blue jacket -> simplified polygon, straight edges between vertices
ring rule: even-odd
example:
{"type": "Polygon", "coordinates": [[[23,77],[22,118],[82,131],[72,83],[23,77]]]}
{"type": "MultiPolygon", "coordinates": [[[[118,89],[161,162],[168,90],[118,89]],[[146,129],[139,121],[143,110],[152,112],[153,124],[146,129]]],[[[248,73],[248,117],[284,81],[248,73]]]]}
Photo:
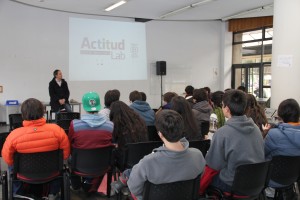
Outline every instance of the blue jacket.
{"type": "Polygon", "coordinates": [[[271,159],[273,157],[278,155],[291,156],[299,156],[300,154],[300,125],[295,126],[287,123],[281,123],[275,128],[270,129],[265,139],[265,155],[267,159],[271,159]]]}
{"type": "Polygon", "coordinates": [[[138,100],[136,100],[129,106],[136,112],[137,112],[146,123],[147,126],[151,126],[154,125],[155,119],[155,114],[154,110],[152,110],[150,106],[147,102],[138,100]]]}

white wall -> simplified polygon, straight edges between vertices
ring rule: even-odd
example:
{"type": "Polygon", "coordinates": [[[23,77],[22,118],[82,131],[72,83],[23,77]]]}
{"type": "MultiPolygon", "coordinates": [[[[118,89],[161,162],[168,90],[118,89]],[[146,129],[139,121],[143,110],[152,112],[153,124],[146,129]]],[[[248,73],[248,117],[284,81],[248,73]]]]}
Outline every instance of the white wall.
{"type": "Polygon", "coordinates": [[[70,16],[102,19],[125,20],[129,19],[121,19],[79,15],[53,11],[27,6],[6,0],[0,0],[0,24],[1,28],[0,37],[0,85],[3,86],[3,93],[0,93],[0,104],[4,104],[7,99],[17,99],[21,102],[30,97],[34,97],[46,102],[49,101],[48,84],[52,77],[52,72],[57,68],[62,70],[64,77],[68,82],[71,93],[70,98],[80,101],[82,94],[88,91],[97,91],[102,98],[107,90],[115,88],[121,90],[121,100],[128,103],[128,95],[133,90],[138,90],[146,92],[149,102],[152,107],[158,107],[160,104],[160,77],[155,75],[155,62],[159,60],[163,60],[167,61],[167,76],[163,77],[163,92],[170,90],[180,93],[184,92],[185,85],[190,84],[197,88],[208,86],[213,90],[223,89],[223,82],[221,85],[221,54],[224,42],[220,36],[224,32],[221,22],[177,22],[151,21],[146,23],[148,66],[148,81],[105,81],[83,82],[74,82],[68,81],[68,21],[70,16]]]}

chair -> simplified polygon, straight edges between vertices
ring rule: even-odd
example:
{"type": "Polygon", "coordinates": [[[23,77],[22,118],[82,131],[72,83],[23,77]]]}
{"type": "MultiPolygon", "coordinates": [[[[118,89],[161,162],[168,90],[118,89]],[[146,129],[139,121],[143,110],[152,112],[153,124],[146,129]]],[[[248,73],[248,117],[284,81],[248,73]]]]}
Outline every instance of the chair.
{"type": "Polygon", "coordinates": [[[206,154],[208,151],[210,147],[211,140],[201,140],[199,141],[189,141],[189,146],[190,148],[194,148],[199,149],[202,153],[204,158],[206,155],[206,154]]]}
{"type": "Polygon", "coordinates": [[[198,192],[200,185],[200,175],[194,179],[188,180],[169,183],[159,184],[154,184],[148,181],[145,184],[143,192],[143,200],[159,200],[157,199],[166,200],[195,200],[199,199],[198,192]]]}
{"type": "Polygon", "coordinates": [[[2,149],[5,141],[10,132],[3,132],[1,133],[0,134],[0,157],[2,157],[2,149]]]}
{"type": "Polygon", "coordinates": [[[65,130],[66,134],[68,134],[69,129],[71,121],[74,119],[80,119],[80,113],[78,112],[73,112],[69,113],[65,112],[60,112],[62,113],[58,113],[56,117],[56,124],[60,126],[61,128],[65,130]]]}
{"type": "Polygon", "coordinates": [[[208,121],[201,121],[200,127],[202,136],[203,138],[205,134],[206,136],[209,132],[210,122],[208,121]]]}
{"type": "MultiPolygon", "coordinates": [[[[2,198],[3,200],[8,199],[8,183],[7,172],[5,171],[1,171],[0,183],[2,184],[2,198]]],[[[4,133],[0,133],[0,157],[2,157],[2,151],[3,145],[5,141],[7,136],[8,136],[10,132],[2,132],[4,133]]],[[[0,170],[1,168],[1,163],[0,164],[0,170]]],[[[2,161],[1,159],[0,163],[1,161],[2,161]]]]}
{"type": "Polygon", "coordinates": [[[161,140],[157,132],[157,130],[155,126],[147,126],[148,136],[149,141],[161,141],[161,140]]]}
{"type": "Polygon", "coordinates": [[[23,126],[22,123],[23,121],[22,114],[18,113],[20,114],[9,114],[9,118],[10,130],[11,131],[15,129],[23,126]]]}
{"type": "Polygon", "coordinates": [[[153,149],[160,147],[163,143],[162,141],[158,142],[159,141],[154,141],[150,142],[146,142],[132,143],[127,144],[125,148],[126,149],[124,155],[123,165],[123,169],[126,169],[131,168],[136,164],[145,156],[153,152],[153,149]]]}
{"type": "Polygon", "coordinates": [[[7,177],[10,179],[9,184],[9,198],[13,200],[13,193],[12,188],[14,182],[19,181],[31,184],[44,184],[57,179],[61,179],[63,184],[61,190],[61,197],[66,200],[70,200],[69,180],[69,176],[65,172],[63,166],[63,154],[62,150],[56,150],[52,151],[43,152],[35,153],[18,153],[18,152],[14,154],[14,169],[12,173],[7,177]]]}
{"type": "Polygon", "coordinates": [[[78,176],[85,177],[99,177],[104,175],[108,172],[107,185],[107,196],[110,197],[111,185],[112,173],[113,153],[114,146],[110,146],[101,148],[93,149],[79,149],[73,148],[72,151],[71,168],[73,176],[74,174],[78,176]]]}
{"type": "Polygon", "coordinates": [[[284,185],[286,186],[282,187],[279,187],[275,188],[275,194],[274,199],[279,199],[280,196],[288,189],[290,189],[294,187],[294,183],[298,181],[300,177],[300,156],[274,156],[272,159],[272,169],[270,179],[271,180],[279,184],[284,185]]]}

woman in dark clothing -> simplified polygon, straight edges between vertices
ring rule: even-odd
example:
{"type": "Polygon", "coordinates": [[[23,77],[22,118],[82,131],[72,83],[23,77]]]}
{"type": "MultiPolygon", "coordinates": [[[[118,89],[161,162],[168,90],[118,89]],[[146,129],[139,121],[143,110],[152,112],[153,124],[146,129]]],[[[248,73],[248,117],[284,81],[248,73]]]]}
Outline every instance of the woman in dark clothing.
{"type": "Polygon", "coordinates": [[[111,104],[110,110],[110,120],[114,123],[113,140],[114,143],[117,143],[118,147],[117,158],[117,163],[119,167],[123,162],[123,152],[127,143],[132,143],[143,142],[148,141],[148,137],[147,128],[145,123],[143,119],[127,105],[121,101],[116,101],[111,104]]]}
{"type": "Polygon", "coordinates": [[[179,113],[182,117],[184,121],[184,131],[183,136],[187,138],[186,139],[190,141],[193,140],[201,140],[202,138],[202,136],[197,125],[196,120],[188,101],[183,97],[179,96],[177,96],[172,98],[171,109],[179,113]]]}

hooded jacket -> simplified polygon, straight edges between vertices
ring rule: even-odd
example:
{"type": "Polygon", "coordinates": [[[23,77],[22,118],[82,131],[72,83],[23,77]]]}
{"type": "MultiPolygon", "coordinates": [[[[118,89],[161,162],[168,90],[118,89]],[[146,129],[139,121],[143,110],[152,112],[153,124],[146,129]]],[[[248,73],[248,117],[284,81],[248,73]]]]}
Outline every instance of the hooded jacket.
{"type": "Polygon", "coordinates": [[[212,112],[212,108],[208,102],[209,101],[202,101],[200,102],[199,102],[193,105],[193,110],[194,110],[198,111],[193,113],[195,113],[196,120],[199,122],[202,121],[210,121],[210,116],[212,112]]]}
{"type": "Polygon", "coordinates": [[[127,183],[130,190],[132,194],[136,196],[138,200],[142,199],[144,184],[147,180],[155,184],[168,183],[173,182],[193,179],[197,177],[203,170],[205,165],[205,161],[202,154],[198,149],[190,148],[188,142],[184,137],[180,141],[184,147],[184,151],[172,151],[163,146],[153,150],[154,153],[150,154],[146,156],[137,164],[133,168],[130,175],[129,179],[127,183]]]}
{"type": "Polygon", "coordinates": [[[207,166],[217,171],[220,171],[219,176],[222,181],[231,187],[235,172],[236,167],[240,165],[253,163],[257,163],[265,161],[264,147],[264,143],[262,135],[259,129],[256,125],[251,118],[247,118],[244,114],[243,116],[232,116],[225,124],[225,125],[216,131],[213,136],[210,148],[206,156],[207,166]]]}
{"type": "Polygon", "coordinates": [[[32,153],[50,151],[59,149],[63,149],[63,155],[64,159],[67,159],[70,153],[70,147],[67,135],[62,128],[55,124],[46,124],[46,119],[45,118],[29,121],[23,120],[23,127],[18,128],[12,131],[8,136],[3,146],[2,152],[2,156],[4,160],[9,166],[13,165],[13,156],[15,152],[26,153],[32,153]]]}
{"type": "Polygon", "coordinates": [[[112,141],[113,123],[107,120],[105,116],[101,114],[85,114],[87,115],[82,115],[80,121],[79,119],[75,119],[71,122],[68,137],[69,135],[69,140],[73,148],[88,149],[99,148],[108,146],[112,145],[112,141]]]}
{"type": "Polygon", "coordinates": [[[294,125],[287,123],[280,123],[277,128],[273,128],[269,130],[267,135],[265,139],[265,155],[267,159],[271,159],[273,157],[278,155],[291,156],[299,156],[300,154],[300,125],[294,125]]]}
{"type": "Polygon", "coordinates": [[[154,110],[152,110],[150,106],[147,102],[138,100],[135,100],[130,106],[135,112],[139,114],[144,121],[145,121],[147,126],[153,126],[155,121],[155,114],[154,110]]]}

